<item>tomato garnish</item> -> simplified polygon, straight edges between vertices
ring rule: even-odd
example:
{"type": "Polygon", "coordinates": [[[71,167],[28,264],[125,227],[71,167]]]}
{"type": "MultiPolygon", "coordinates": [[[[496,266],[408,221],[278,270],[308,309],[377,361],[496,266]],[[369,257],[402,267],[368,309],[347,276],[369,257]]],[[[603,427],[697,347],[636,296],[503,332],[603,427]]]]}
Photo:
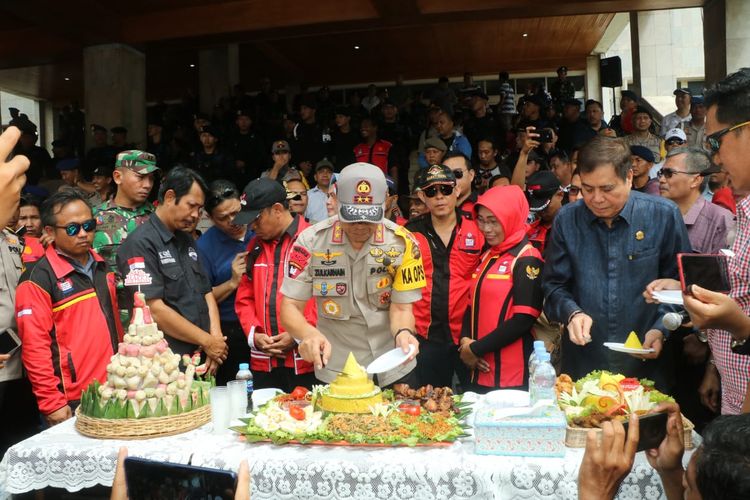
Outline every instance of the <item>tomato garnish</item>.
{"type": "Polygon", "coordinates": [[[296,386],[298,387],[295,387],[291,394],[292,399],[297,400],[303,400],[309,391],[307,388],[300,386],[296,386]]]}
{"type": "Polygon", "coordinates": [[[306,416],[304,410],[298,406],[290,406],[289,409],[290,416],[295,419],[300,421],[305,420],[306,416]]]}
{"type": "Polygon", "coordinates": [[[619,386],[623,391],[627,391],[636,390],[641,384],[637,378],[625,378],[619,382],[619,386]]]}
{"type": "Polygon", "coordinates": [[[419,416],[421,413],[421,407],[417,405],[407,404],[400,404],[399,407],[399,411],[409,415],[415,416],[419,416]]]}

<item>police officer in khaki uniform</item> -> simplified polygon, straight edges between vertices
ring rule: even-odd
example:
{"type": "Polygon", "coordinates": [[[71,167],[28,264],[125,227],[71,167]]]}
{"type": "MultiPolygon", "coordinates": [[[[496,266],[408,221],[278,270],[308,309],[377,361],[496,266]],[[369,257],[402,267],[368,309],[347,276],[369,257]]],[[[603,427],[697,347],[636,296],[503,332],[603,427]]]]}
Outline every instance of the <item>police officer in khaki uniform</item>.
{"type": "Polygon", "coordinates": [[[401,381],[416,387],[415,359],[419,346],[414,334],[415,321],[412,312],[412,304],[421,298],[421,290],[425,285],[424,271],[417,243],[408,231],[383,217],[387,191],[386,179],[379,167],[366,163],[355,163],[343,169],[337,182],[338,214],[303,231],[292,248],[284,270],[287,276],[282,285],[281,323],[300,344],[299,351],[305,360],[314,363],[317,379],[330,383],[342,368],[350,351],[360,364],[366,366],[376,358],[397,346],[408,352],[411,344],[415,349],[405,363],[390,371],[377,375],[376,382],[382,387],[401,381]],[[303,315],[305,305],[310,297],[315,297],[318,316],[317,328],[307,323],[303,315]]]}

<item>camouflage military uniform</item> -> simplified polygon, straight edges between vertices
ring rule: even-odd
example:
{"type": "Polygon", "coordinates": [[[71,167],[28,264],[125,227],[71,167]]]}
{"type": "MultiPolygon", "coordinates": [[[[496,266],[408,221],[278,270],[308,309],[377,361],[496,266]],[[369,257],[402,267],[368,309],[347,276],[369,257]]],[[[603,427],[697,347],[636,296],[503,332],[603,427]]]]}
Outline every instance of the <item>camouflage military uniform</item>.
{"type": "Polygon", "coordinates": [[[154,208],[151,203],[147,203],[133,210],[115,205],[112,199],[94,208],[94,215],[97,221],[97,227],[93,242],[93,249],[102,256],[112,269],[116,271],[116,254],[120,245],[133,230],[148,219],[154,208]]]}
{"type": "MultiPolygon", "coordinates": [[[[148,202],[134,209],[117,206],[112,199],[92,209],[97,222],[97,227],[93,242],[93,249],[103,257],[110,268],[115,274],[117,281],[116,285],[119,305],[126,304],[123,278],[117,272],[116,255],[120,246],[131,232],[146,221],[155,210],[153,205],[148,202]]],[[[155,157],[149,153],[137,150],[127,150],[118,154],[115,164],[116,169],[129,169],[141,175],[149,174],[159,170],[155,163],[155,157]]],[[[127,327],[128,311],[120,309],[123,325],[127,327]]]]}

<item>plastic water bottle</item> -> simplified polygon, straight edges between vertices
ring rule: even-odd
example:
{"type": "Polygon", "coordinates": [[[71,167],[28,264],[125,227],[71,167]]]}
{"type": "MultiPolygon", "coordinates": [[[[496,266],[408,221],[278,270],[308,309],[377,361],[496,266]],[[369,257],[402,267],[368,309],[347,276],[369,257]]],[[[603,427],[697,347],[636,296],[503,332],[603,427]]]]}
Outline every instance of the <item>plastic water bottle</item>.
{"type": "Polygon", "coordinates": [[[247,407],[246,412],[251,412],[253,408],[252,397],[254,387],[253,384],[253,376],[248,363],[241,363],[239,366],[239,370],[236,375],[235,380],[245,380],[247,388],[247,407]]]}
{"type": "Polygon", "coordinates": [[[535,366],[535,362],[538,358],[537,353],[540,352],[546,352],[544,341],[538,340],[533,341],[533,350],[529,358],[528,365],[528,369],[530,380],[533,372],[533,366],[535,366]]]}
{"type": "Polygon", "coordinates": [[[554,367],[550,364],[550,353],[543,352],[538,355],[539,362],[535,369],[530,383],[531,391],[533,398],[531,401],[531,406],[542,400],[550,400],[553,405],[556,399],[555,389],[556,375],[554,367]]]}
{"type": "Polygon", "coordinates": [[[534,400],[533,399],[533,390],[531,382],[535,370],[538,364],[539,360],[539,354],[547,352],[544,342],[545,341],[537,340],[533,344],[533,350],[529,358],[528,370],[529,378],[529,393],[530,401],[534,400]]]}

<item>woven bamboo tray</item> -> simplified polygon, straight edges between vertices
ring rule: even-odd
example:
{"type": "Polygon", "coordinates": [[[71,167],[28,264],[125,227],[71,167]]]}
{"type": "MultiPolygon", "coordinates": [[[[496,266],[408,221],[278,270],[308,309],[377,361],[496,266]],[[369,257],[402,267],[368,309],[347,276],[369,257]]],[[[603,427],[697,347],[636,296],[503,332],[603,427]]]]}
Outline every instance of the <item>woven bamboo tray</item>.
{"type": "Polygon", "coordinates": [[[89,437],[101,439],[121,439],[125,440],[138,439],[147,439],[174,435],[183,433],[199,427],[211,421],[211,412],[210,403],[186,413],[161,417],[155,417],[139,419],[106,419],[89,417],[80,413],[80,408],[76,409],[76,417],[75,428],[82,434],[89,437]]]}
{"type": "MultiPolygon", "coordinates": [[[[572,427],[568,425],[566,430],[565,445],[572,448],[585,448],[588,431],[593,430],[590,428],[572,427]]],[[[682,414],[684,434],[684,443],[685,449],[693,449],[692,432],[694,429],[694,424],[682,414]]],[[[601,434],[601,429],[595,429],[594,430],[599,434],[601,434]]]]}

